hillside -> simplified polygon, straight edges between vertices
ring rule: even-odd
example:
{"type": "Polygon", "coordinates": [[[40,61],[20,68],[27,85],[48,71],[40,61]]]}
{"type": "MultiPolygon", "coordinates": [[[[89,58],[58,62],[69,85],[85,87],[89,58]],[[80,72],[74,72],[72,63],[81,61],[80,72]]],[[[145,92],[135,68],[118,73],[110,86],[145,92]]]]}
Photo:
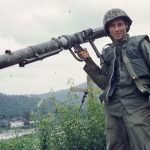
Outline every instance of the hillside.
{"type": "MultiPolygon", "coordinates": [[[[49,107],[52,111],[53,109],[53,107],[51,99],[53,97],[55,97],[56,100],[60,102],[66,101],[68,98],[69,97],[73,96],[71,95],[73,94],[69,92],[69,89],[65,89],[67,90],[63,90],[57,91],[53,93],[46,93],[38,95],[9,95],[1,93],[0,94],[0,119],[10,119],[14,117],[22,117],[28,112],[32,111],[36,111],[38,105],[41,100],[46,102],[48,109],[49,107]]],[[[74,103],[80,102],[83,95],[83,93],[73,93],[77,95],[76,100],[74,103]]],[[[85,84],[82,84],[78,86],[81,87],[85,87],[85,84]]]]}
{"type": "Polygon", "coordinates": [[[40,100],[39,97],[33,96],[35,97],[30,96],[20,95],[8,95],[0,93],[0,119],[5,119],[3,118],[7,119],[15,117],[21,117],[27,112],[32,111],[30,110],[35,110],[38,102],[40,100]]]}

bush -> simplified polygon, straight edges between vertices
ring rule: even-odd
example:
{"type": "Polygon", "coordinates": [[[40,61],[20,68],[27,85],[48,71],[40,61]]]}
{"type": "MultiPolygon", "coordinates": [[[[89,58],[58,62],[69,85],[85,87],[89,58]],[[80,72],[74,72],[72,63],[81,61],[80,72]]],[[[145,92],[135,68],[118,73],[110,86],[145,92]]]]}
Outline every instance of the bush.
{"type": "Polygon", "coordinates": [[[39,141],[38,137],[37,136],[37,135],[32,134],[30,135],[26,135],[21,137],[17,137],[9,140],[1,140],[0,143],[0,150],[40,150],[39,141]]]}
{"type": "Polygon", "coordinates": [[[79,105],[63,104],[55,103],[56,111],[55,116],[51,117],[52,118],[44,117],[40,122],[39,128],[40,134],[39,133],[40,138],[40,142],[41,148],[43,150],[105,150],[105,145],[104,124],[104,118],[103,107],[99,100],[93,99],[95,100],[90,100],[86,103],[82,109],[80,109],[79,105]]]}

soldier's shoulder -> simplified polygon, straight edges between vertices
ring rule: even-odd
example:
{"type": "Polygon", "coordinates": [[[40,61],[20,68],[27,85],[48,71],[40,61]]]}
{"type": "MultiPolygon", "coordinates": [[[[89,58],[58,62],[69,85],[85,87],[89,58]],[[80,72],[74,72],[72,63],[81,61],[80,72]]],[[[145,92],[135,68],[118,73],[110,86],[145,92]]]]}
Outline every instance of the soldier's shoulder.
{"type": "Polygon", "coordinates": [[[102,51],[102,55],[108,55],[106,54],[110,53],[111,49],[111,45],[113,44],[107,44],[103,47],[102,51]]]}
{"type": "Polygon", "coordinates": [[[149,42],[150,42],[149,36],[147,35],[135,35],[137,36],[132,36],[131,35],[130,40],[134,40],[138,42],[143,42],[141,41],[145,40],[149,42]]]}

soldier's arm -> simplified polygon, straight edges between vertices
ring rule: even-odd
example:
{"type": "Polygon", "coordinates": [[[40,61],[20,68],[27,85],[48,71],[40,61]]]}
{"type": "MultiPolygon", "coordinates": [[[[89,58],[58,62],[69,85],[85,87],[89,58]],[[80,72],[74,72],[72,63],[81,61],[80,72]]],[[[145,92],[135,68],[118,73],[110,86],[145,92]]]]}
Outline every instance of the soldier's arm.
{"type": "Polygon", "coordinates": [[[104,63],[103,66],[101,68],[93,61],[88,52],[86,49],[83,50],[78,53],[78,55],[81,59],[85,60],[85,64],[86,63],[83,69],[84,69],[84,70],[95,83],[100,89],[104,90],[106,87],[107,83],[108,79],[107,81],[106,69],[106,65],[104,63]]]}
{"type": "Polygon", "coordinates": [[[107,85],[107,80],[108,82],[107,78],[106,69],[107,68],[105,64],[103,64],[103,66],[101,68],[93,61],[91,57],[88,57],[85,62],[86,62],[86,64],[83,69],[84,69],[84,70],[96,84],[100,89],[105,90],[105,89],[107,85]]]}

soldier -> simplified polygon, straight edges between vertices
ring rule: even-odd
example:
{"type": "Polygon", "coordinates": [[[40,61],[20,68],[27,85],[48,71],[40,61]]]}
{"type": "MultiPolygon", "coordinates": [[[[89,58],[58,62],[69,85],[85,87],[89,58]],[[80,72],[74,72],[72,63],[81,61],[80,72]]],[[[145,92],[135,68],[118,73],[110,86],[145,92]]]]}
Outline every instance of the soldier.
{"type": "Polygon", "coordinates": [[[105,14],[103,22],[105,31],[107,35],[111,38],[112,44],[108,47],[103,49],[102,53],[103,59],[103,63],[100,68],[94,63],[87,50],[82,51],[78,54],[80,58],[85,59],[86,64],[84,69],[87,73],[100,88],[104,90],[104,91],[100,97],[101,100],[104,100],[105,108],[106,128],[106,132],[107,150],[150,150],[150,104],[149,100],[150,86],[150,44],[148,36],[144,35],[135,36],[131,37],[127,34],[133,21],[130,18],[123,10],[119,9],[111,9],[105,14]]]}

